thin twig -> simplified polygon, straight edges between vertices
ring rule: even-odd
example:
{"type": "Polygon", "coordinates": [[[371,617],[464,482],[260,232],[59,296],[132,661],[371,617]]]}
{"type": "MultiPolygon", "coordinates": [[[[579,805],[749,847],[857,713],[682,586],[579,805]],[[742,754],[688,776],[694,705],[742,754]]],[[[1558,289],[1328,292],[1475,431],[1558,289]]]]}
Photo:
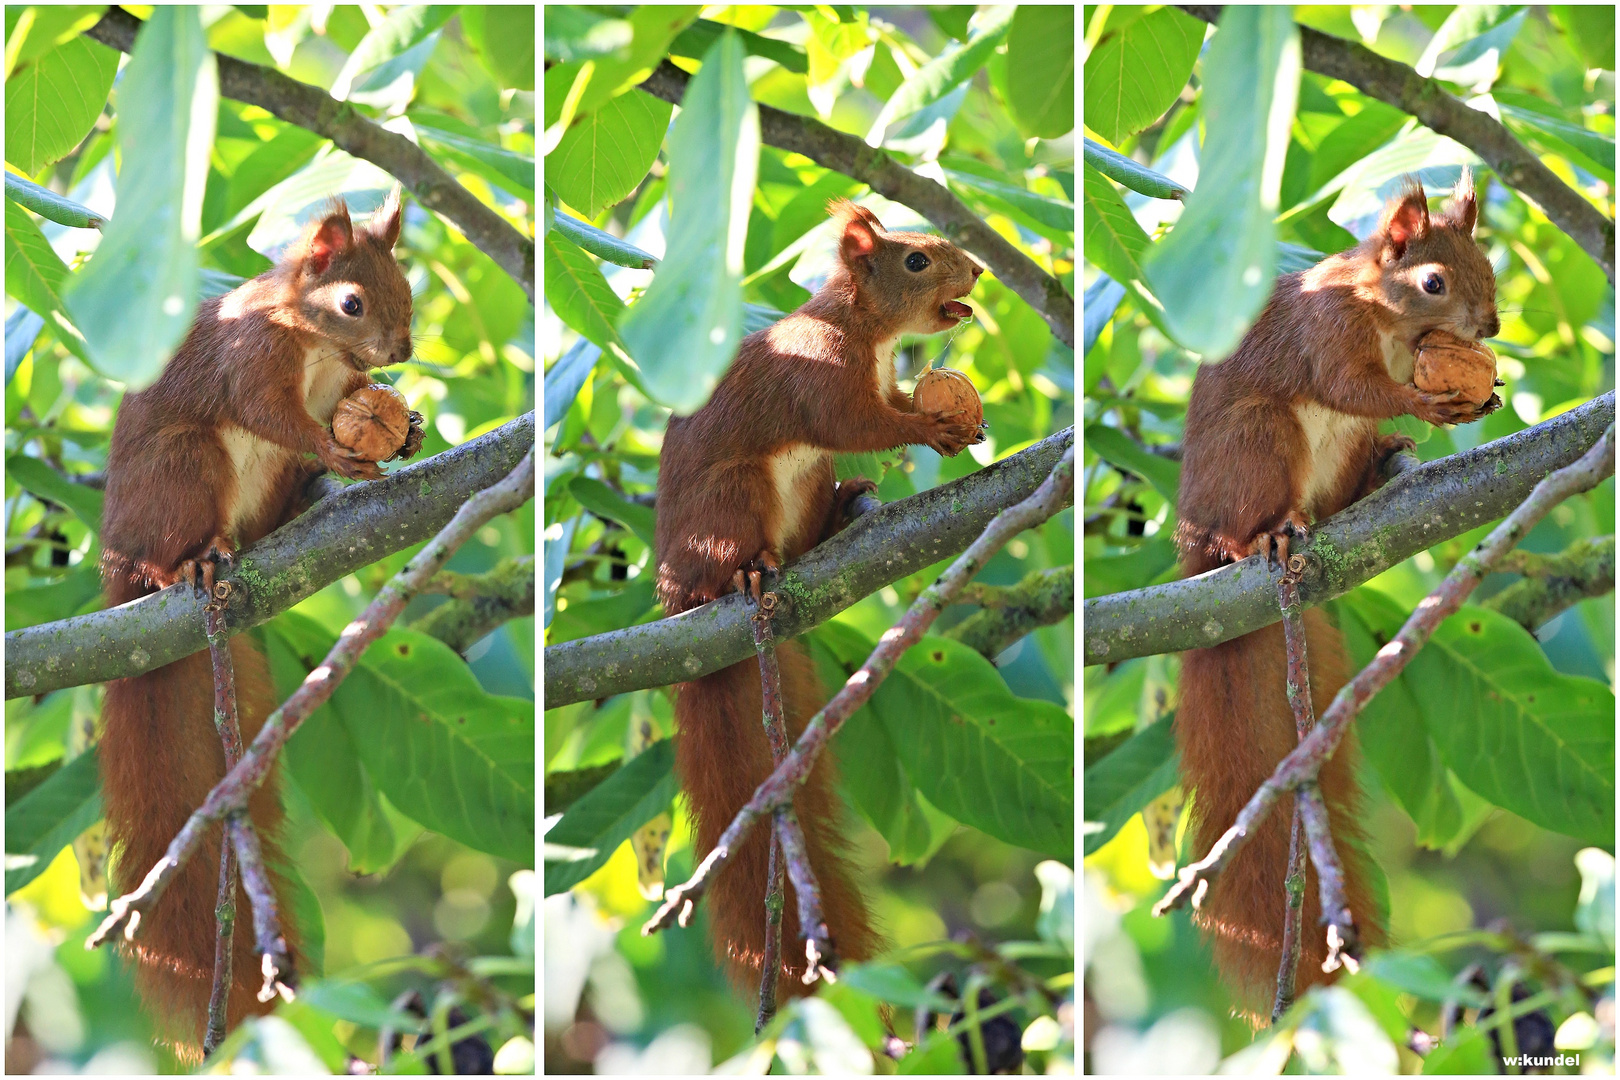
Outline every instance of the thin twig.
{"type": "Polygon", "coordinates": [[[532,448],[506,478],[468,499],[444,528],[376,595],[363,614],[343,630],[335,646],[288,700],[272,713],[237,766],[210,792],[136,890],[113,901],[109,915],[85,945],[95,948],[119,931],[132,941],[143,913],[150,911],[174,876],[195,851],[209,826],[246,807],[250,795],[266,778],[278,752],[300,724],[334,692],[370,643],[387,631],[410,601],[461,545],[491,519],[527,503],[534,493],[534,457],[532,448]]]}
{"type": "MultiPolygon", "coordinates": [[[[1309,686],[1306,638],[1299,587],[1299,575],[1305,564],[1304,557],[1296,553],[1289,557],[1288,570],[1279,580],[1278,590],[1287,656],[1286,692],[1295,718],[1297,740],[1302,743],[1315,724],[1309,686]]],[[[1280,962],[1272,1018],[1274,1024],[1294,1002],[1297,984],[1297,970],[1302,940],[1303,901],[1306,882],[1306,849],[1301,808],[1296,801],[1290,833],[1290,853],[1284,883],[1285,918],[1280,962]]]]}
{"type": "MultiPolygon", "coordinates": [[[[760,609],[750,618],[762,681],[763,725],[772,753],[773,766],[779,766],[788,752],[788,744],[779,665],[770,621],[777,599],[775,592],[767,592],[760,598],[760,609]]],[[[773,830],[769,859],[768,884],[765,900],[765,941],[755,1031],[758,1035],[777,1012],[777,993],[780,969],[782,919],[785,901],[782,849],[779,835],[773,830]]]]}
{"type": "Polygon", "coordinates": [[[1323,923],[1327,926],[1327,951],[1322,971],[1331,972],[1343,965],[1353,973],[1358,969],[1360,942],[1353,914],[1346,900],[1344,872],[1333,843],[1328,809],[1318,785],[1313,781],[1300,785],[1296,791],[1296,807],[1303,820],[1312,863],[1316,867],[1323,923]]]}
{"type": "Polygon", "coordinates": [[[261,971],[264,981],[258,995],[258,1001],[267,1002],[278,996],[290,1001],[298,981],[290,950],[280,928],[279,907],[256,832],[245,810],[229,815],[226,824],[230,839],[240,858],[243,885],[249,896],[254,921],[256,949],[261,958],[261,971]]]}
{"type": "Polygon", "coordinates": [[[1380,649],[1374,660],[1342,688],[1312,734],[1280,764],[1239,813],[1233,826],[1217,840],[1205,858],[1182,869],[1175,884],[1153,910],[1159,916],[1190,901],[1198,907],[1212,882],[1259,827],[1283,794],[1303,784],[1314,782],[1353,719],[1368,700],[1398,675],[1446,617],[1455,612],[1496,564],[1551,509],[1573,494],[1588,490],[1615,472],[1614,426],[1612,421],[1601,437],[1578,461],[1543,478],[1528,498],[1455,566],[1438,588],[1420,602],[1394,639],[1380,649]]]}
{"type": "MultiPolygon", "coordinates": [[[[215,958],[203,1048],[205,1057],[212,1054],[224,1040],[227,1028],[229,999],[233,981],[234,935],[236,918],[237,866],[234,848],[222,829],[220,844],[220,873],[216,904],[216,927],[215,958]]],[[[205,608],[205,632],[208,638],[214,685],[214,721],[221,742],[226,772],[235,767],[243,752],[234,685],[234,672],[223,611],[231,589],[229,582],[215,582],[216,594],[205,608]]]]}
{"type": "Polygon", "coordinates": [[[937,581],[922,592],[897,625],[887,632],[864,664],[826,706],[813,717],[790,754],[732,820],[718,842],[687,882],[668,892],[664,903],[642,929],[648,935],[677,922],[688,925],[694,907],[712,876],[760,818],[790,804],[795,791],[803,783],[824,746],[854,711],[864,704],[908,648],[920,639],[937,617],[988,560],[1017,534],[1048,519],[1072,502],[1074,449],[1071,444],[1044,482],[1027,499],[999,513],[937,581]]]}
{"type": "Polygon", "coordinates": [[[829,983],[836,982],[837,960],[834,944],[822,910],[818,886],[811,866],[807,843],[792,805],[783,805],[774,811],[774,829],[782,850],[788,877],[792,882],[797,899],[798,914],[807,962],[802,980],[807,986],[823,976],[829,983]]]}

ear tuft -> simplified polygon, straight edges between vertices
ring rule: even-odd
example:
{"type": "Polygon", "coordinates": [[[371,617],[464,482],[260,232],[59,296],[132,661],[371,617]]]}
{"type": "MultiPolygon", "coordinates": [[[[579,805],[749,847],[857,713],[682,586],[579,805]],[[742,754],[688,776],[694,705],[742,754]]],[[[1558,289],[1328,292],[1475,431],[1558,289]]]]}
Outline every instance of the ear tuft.
{"type": "Polygon", "coordinates": [[[881,241],[880,236],[886,231],[873,212],[846,199],[836,198],[829,202],[828,209],[834,221],[841,223],[840,253],[845,266],[852,272],[870,273],[873,266],[872,259],[881,241]]]}
{"type": "Polygon", "coordinates": [[[1400,192],[1386,207],[1379,226],[1379,232],[1388,247],[1398,259],[1413,240],[1420,240],[1428,234],[1430,223],[1427,202],[1421,183],[1415,177],[1408,175],[1403,180],[1400,192]]]}
{"type": "Polygon", "coordinates": [[[1453,226],[1472,235],[1476,227],[1478,214],[1475,188],[1471,170],[1465,166],[1452,192],[1451,204],[1448,210],[1448,219],[1453,226]]]}
{"type": "Polygon", "coordinates": [[[334,197],[329,203],[322,217],[308,226],[302,245],[304,263],[309,272],[317,275],[326,272],[335,256],[353,246],[353,228],[346,204],[340,199],[334,197]]]}
{"type": "Polygon", "coordinates": [[[368,224],[369,233],[391,251],[400,237],[402,218],[402,185],[396,184],[391,190],[380,207],[373,215],[368,224]]]}

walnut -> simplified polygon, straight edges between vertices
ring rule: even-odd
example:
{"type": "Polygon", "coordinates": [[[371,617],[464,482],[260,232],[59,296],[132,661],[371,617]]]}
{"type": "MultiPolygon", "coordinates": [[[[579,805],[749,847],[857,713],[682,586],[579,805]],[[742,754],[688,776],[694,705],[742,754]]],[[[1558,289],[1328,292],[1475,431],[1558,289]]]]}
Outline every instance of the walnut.
{"type": "Polygon", "coordinates": [[[943,413],[960,410],[965,414],[959,419],[964,423],[979,425],[983,422],[983,407],[979,396],[969,377],[960,371],[944,367],[926,370],[917,379],[913,399],[917,411],[943,413]]]}
{"type": "Polygon", "coordinates": [[[1418,389],[1428,392],[1460,391],[1468,402],[1482,406],[1493,396],[1496,383],[1496,358],[1494,352],[1483,344],[1462,340],[1443,330],[1431,330],[1419,339],[1415,356],[1414,384],[1418,389]]]}
{"type": "Polygon", "coordinates": [[[403,396],[390,385],[374,383],[362,388],[340,402],[334,412],[332,426],[335,440],[368,461],[384,461],[390,459],[405,445],[410,429],[410,414],[403,396]]]}

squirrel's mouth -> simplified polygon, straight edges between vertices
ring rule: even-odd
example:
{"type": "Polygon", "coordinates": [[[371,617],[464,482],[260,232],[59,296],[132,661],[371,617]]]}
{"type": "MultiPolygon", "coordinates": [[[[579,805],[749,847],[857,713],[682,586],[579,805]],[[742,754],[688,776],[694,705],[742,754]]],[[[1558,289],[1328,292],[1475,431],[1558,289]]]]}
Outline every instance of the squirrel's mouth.
{"type": "Polygon", "coordinates": [[[956,300],[949,300],[940,305],[940,313],[943,318],[951,320],[971,319],[974,313],[971,307],[956,300]]]}

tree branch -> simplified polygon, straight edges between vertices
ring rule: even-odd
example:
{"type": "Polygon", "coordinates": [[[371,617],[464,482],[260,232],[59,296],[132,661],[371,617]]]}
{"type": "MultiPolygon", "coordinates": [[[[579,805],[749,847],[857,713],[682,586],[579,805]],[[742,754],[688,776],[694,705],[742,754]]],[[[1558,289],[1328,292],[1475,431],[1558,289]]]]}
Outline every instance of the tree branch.
{"type": "Polygon", "coordinates": [[[534,555],[522,555],[502,560],[488,572],[468,575],[445,573],[438,575],[426,591],[447,592],[452,598],[414,621],[411,628],[438,638],[460,654],[510,619],[534,615],[535,587],[534,555]]]}
{"type": "MultiPolygon", "coordinates": [[[[533,305],[535,298],[535,244],[455,180],[425,152],[402,135],[384,129],[347,102],[339,102],[319,88],[297,81],[274,69],[215,54],[221,95],[264,108],[280,119],[323,136],[345,152],[375,164],[400,180],[424,207],[445,217],[521,286],[533,305]]],[[[131,52],[143,22],[119,7],[113,7],[85,36],[126,53],[131,52]]]]}
{"type": "Polygon", "coordinates": [[[947,630],[943,635],[962,642],[992,660],[1009,646],[1040,626],[1056,623],[1074,614],[1074,565],[1068,565],[1029,572],[1018,584],[1009,587],[969,586],[962,598],[982,605],[983,609],[947,630]]]}
{"type": "Polygon", "coordinates": [[[1551,556],[1521,551],[1514,551],[1498,565],[1497,571],[1522,573],[1524,579],[1483,601],[1482,605],[1508,616],[1533,633],[1567,608],[1585,599],[1611,593],[1615,584],[1615,536],[1577,540],[1562,552],[1551,556]]]}
{"type": "MultiPolygon", "coordinates": [[[[1048,322],[1057,338],[1073,348],[1074,300],[1065,287],[978,217],[945,186],[920,175],[855,136],[836,131],[814,119],[759,104],[761,135],[765,144],[804,155],[823,166],[860,181],[887,198],[911,207],[937,226],[948,239],[984,260],[997,279],[1033,306],[1048,322]]],[[[690,77],[666,59],[639,87],[657,98],[679,105],[690,77]]]]}
{"type": "MultiPolygon", "coordinates": [[[[779,639],[800,635],[871,593],[966,548],[999,511],[1028,497],[1045,479],[1073,442],[1072,427],[968,476],[871,511],[782,571],[774,590],[780,598],[774,625],[779,639]]],[[[753,655],[748,606],[740,595],[731,595],[673,617],[547,647],[544,660],[546,708],[690,680],[753,655]]]]}
{"type": "MultiPolygon", "coordinates": [[[[1359,44],[1301,26],[1300,31],[1304,66],[1311,71],[1350,83],[1365,94],[1412,115],[1432,131],[1447,136],[1478,154],[1502,181],[1535,203],[1546,216],[1591,256],[1613,284],[1615,280],[1615,225],[1578,192],[1561,181],[1538,157],[1520,143],[1506,127],[1486,113],[1472,108],[1445,90],[1439,81],[1425,78],[1408,66],[1381,56],[1359,44]]],[[[1206,22],[1216,23],[1223,9],[1219,6],[1180,5],[1186,12],[1206,22]]]]}
{"type": "MultiPolygon", "coordinates": [[[[1542,477],[1578,459],[1614,420],[1615,397],[1612,391],[1577,408],[1494,442],[1408,470],[1376,493],[1315,527],[1306,551],[1312,560],[1300,588],[1306,605],[1317,605],[1350,590],[1414,554],[1506,514],[1522,501],[1542,477]]],[[[1278,621],[1275,574],[1266,570],[1263,558],[1254,557],[1190,579],[1089,599],[1084,602],[1085,664],[1099,664],[1217,644],[1278,621]]]]}
{"type": "MultiPolygon", "coordinates": [[[[532,411],[478,438],[372,482],[357,484],[324,499],[313,508],[242,553],[230,578],[236,590],[226,618],[232,635],[262,623],[337,580],[392,553],[429,538],[450,519],[467,498],[509,473],[533,446],[535,417],[532,411]]],[[[5,692],[7,699],[143,673],[205,648],[201,605],[188,586],[177,585],[115,608],[10,632],[5,635],[5,692]]]]}

